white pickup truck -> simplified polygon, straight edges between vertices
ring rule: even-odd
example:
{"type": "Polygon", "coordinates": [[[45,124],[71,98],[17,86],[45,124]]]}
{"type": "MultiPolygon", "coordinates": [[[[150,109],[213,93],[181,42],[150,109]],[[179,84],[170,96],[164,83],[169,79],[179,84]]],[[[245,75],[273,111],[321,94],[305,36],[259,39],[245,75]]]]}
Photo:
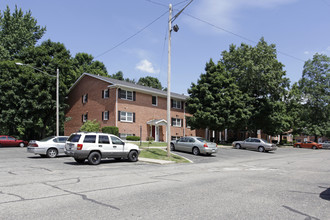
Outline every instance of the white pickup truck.
{"type": "Polygon", "coordinates": [[[113,158],[117,160],[123,159],[127,159],[132,162],[138,161],[138,157],[140,150],[138,146],[130,143],[126,143],[116,136],[111,134],[100,133],[90,132],[79,132],[71,134],[71,135],[66,142],[64,151],[66,155],[73,157],[77,163],[84,163],[87,158],[89,164],[94,165],[100,164],[102,158],[113,158]]]}

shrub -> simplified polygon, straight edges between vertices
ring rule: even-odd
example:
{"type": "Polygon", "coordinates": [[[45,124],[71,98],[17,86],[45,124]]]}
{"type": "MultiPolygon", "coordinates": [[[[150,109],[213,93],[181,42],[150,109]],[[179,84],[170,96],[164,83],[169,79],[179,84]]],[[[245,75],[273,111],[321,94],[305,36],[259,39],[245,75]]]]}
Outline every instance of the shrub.
{"type": "Polygon", "coordinates": [[[140,141],[140,137],[138,136],[128,136],[127,135],[126,140],[135,141],[140,141]]]}
{"type": "Polygon", "coordinates": [[[100,123],[95,120],[92,121],[88,120],[80,127],[80,131],[87,132],[99,132],[100,130],[100,123]]]}
{"type": "Polygon", "coordinates": [[[119,131],[118,127],[112,126],[107,126],[102,128],[102,132],[105,133],[112,134],[117,136],[119,135],[119,131]]]}

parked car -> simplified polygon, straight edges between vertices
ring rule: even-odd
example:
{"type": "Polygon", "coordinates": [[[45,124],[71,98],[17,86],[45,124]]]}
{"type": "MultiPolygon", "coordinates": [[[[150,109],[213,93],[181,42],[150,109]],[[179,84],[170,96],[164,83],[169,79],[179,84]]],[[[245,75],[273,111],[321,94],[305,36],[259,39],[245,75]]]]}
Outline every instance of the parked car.
{"type": "Polygon", "coordinates": [[[83,163],[87,159],[89,164],[94,165],[98,165],[101,161],[102,158],[113,158],[117,160],[123,159],[127,159],[132,162],[138,161],[138,157],[140,150],[138,146],[134,144],[126,143],[118,137],[114,135],[104,133],[84,132],[79,132],[71,134],[71,135],[66,142],[65,147],[65,153],[70,156],[74,158],[77,163],[83,163]]]}
{"type": "Polygon", "coordinates": [[[319,144],[322,144],[322,148],[325,149],[330,149],[330,141],[323,141],[325,142],[319,144]]]}
{"type": "Polygon", "coordinates": [[[264,152],[273,151],[277,150],[277,146],[274,144],[272,144],[267,141],[263,139],[255,138],[249,138],[243,141],[234,141],[231,145],[237,149],[242,149],[257,150],[260,152],[264,152]]]}
{"type": "Polygon", "coordinates": [[[304,142],[298,142],[294,144],[294,147],[301,148],[307,148],[316,149],[320,149],[322,148],[322,144],[319,144],[315,142],[310,141],[306,141],[304,142]]]}
{"type": "Polygon", "coordinates": [[[195,155],[203,154],[210,155],[214,153],[217,153],[218,149],[216,143],[210,142],[203,138],[199,137],[191,136],[187,136],[189,137],[181,137],[181,138],[177,140],[171,141],[170,146],[172,151],[176,150],[181,151],[189,152],[195,155]]]}
{"type": "Polygon", "coordinates": [[[0,135],[0,147],[5,146],[17,146],[22,147],[27,146],[28,142],[27,141],[19,140],[13,137],[5,135],[0,135]]]}
{"type": "Polygon", "coordinates": [[[65,155],[64,151],[65,143],[68,138],[67,136],[51,136],[38,141],[33,140],[29,142],[29,144],[27,148],[27,152],[36,154],[42,156],[40,157],[45,157],[54,158],[59,155],[65,155]]]}

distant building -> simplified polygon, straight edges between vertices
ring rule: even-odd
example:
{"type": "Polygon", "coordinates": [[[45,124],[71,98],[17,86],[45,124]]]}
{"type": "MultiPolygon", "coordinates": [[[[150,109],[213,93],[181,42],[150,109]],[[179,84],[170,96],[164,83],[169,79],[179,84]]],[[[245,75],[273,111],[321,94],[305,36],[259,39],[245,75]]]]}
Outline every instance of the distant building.
{"type": "MultiPolygon", "coordinates": [[[[166,141],[167,135],[167,92],[156,89],[106,77],[99,76],[87,73],[83,73],[70,89],[68,96],[67,103],[69,107],[66,113],[66,117],[70,119],[65,123],[64,130],[65,135],[69,135],[74,132],[78,131],[85,121],[97,119],[95,120],[101,123],[101,127],[108,126],[115,126],[119,128],[120,137],[124,139],[128,136],[140,136],[140,130],[142,139],[146,141],[148,137],[153,137],[155,141],[166,141]]],[[[183,136],[196,136],[196,130],[191,130],[186,122],[186,118],[192,115],[185,113],[185,103],[187,96],[175,93],[171,93],[171,139],[175,139],[183,136]]]]}

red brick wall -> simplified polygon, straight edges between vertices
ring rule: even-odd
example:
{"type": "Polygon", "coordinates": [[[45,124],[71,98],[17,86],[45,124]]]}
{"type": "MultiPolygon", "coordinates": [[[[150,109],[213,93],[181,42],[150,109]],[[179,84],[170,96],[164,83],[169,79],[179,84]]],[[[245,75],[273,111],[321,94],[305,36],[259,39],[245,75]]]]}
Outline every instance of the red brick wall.
{"type": "MultiPolygon", "coordinates": [[[[117,126],[119,129],[119,133],[134,134],[140,137],[140,125],[142,128],[142,140],[146,140],[148,136],[150,136],[151,129],[147,122],[154,119],[162,119],[167,120],[166,116],[167,102],[166,97],[158,97],[158,106],[152,106],[152,94],[148,94],[136,92],[136,100],[132,101],[120,99],[118,97],[118,111],[123,111],[135,113],[135,122],[124,122],[118,121],[118,112],[116,114],[116,88],[110,88],[110,96],[107,100],[102,98],[102,91],[108,88],[109,83],[94,78],[89,76],[84,76],[70,92],[68,96],[68,105],[70,106],[65,116],[72,118],[65,123],[65,135],[69,135],[74,132],[78,131],[82,124],[82,114],[88,113],[88,120],[95,120],[101,123],[101,127],[108,126],[117,126]],[[109,121],[102,121],[102,111],[109,111],[109,121]],[[82,97],[84,94],[88,94],[88,102],[84,104],[82,102],[82,97]]],[[[184,110],[171,108],[171,118],[181,118],[184,124],[184,110]]],[[[171,136],[184,136],[184,127],[175,127],[171,126],[171,136]]],[[[166,126],[160,126],[160,141],[166,141],[166,126]]],[[[196,131],[185,128],[185,136],[196,135],[196,131]]]]}

